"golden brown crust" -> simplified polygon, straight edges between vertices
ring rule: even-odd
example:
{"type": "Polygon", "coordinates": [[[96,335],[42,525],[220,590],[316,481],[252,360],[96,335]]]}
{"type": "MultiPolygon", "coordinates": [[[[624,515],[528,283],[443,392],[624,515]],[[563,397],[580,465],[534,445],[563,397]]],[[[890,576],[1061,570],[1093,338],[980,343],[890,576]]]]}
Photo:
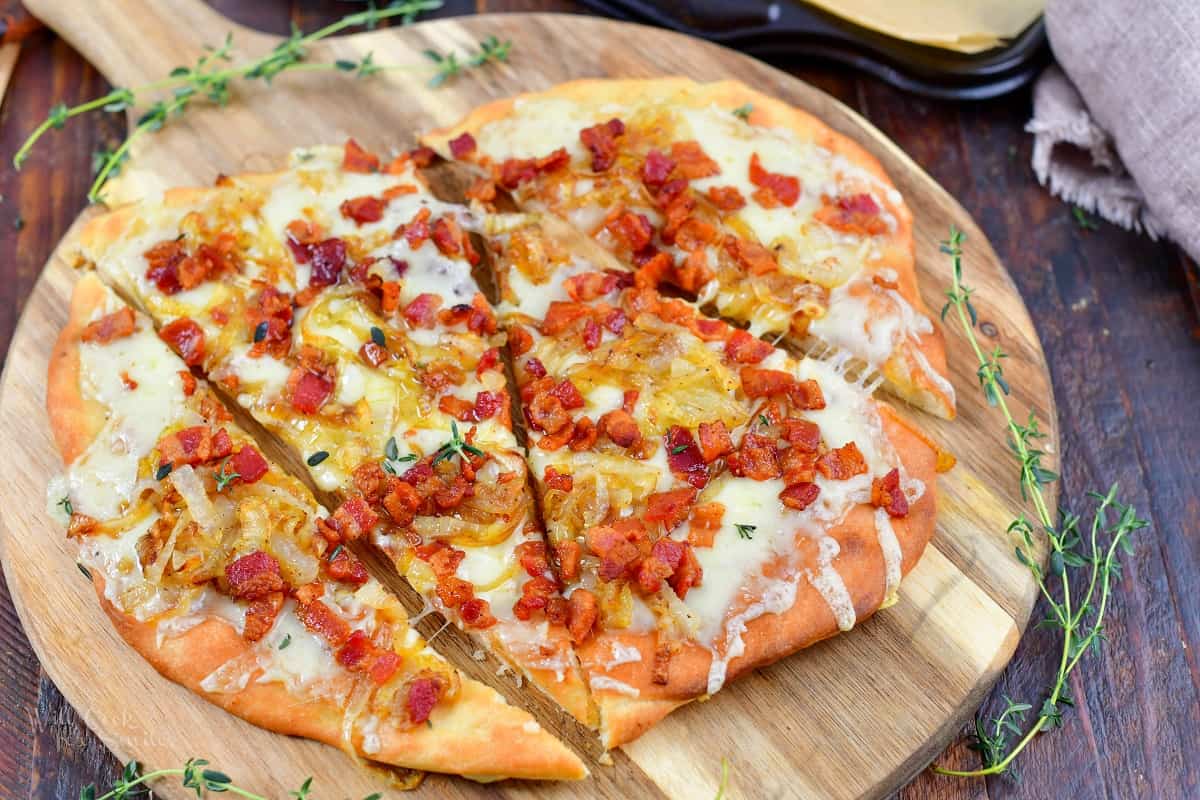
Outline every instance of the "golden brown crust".
{"type": "Polygon", "coordinates": [[[85,398],[81,390],[78,345],[83,329],[91,322],[96,311],[104,307],[108,295],[106,289],[94,274],[88,273],[81,277],[72,295],[67,322],[52,350],[48,369],[46,403],[53,436],[65,463],[72,463],[87,449],[103,425],[103,411],[85,398]]]}
{"type": "MultiPolygon", "coordinates": [[[[757,126],[786,128],[866,170],[885,187],[895,188],[879,161],[855,141],[833,129],[809,113],[733,80],[702,84],[680,77],[623,80],[587,79],[563,83],[543,92],[523,94],[481,105],[452,127],[440,129],[421,137],[421,142],[449,159],[449,141],[466,131],[476,135],[484,126],[508,116],[519,100],[558,98],[589,105],[659,103],[682,107],[701,108],[713,105],[731,109],[752,105],[748,121],[757,126]]],[[[943,335],[935,322],[933,332],[922,335],[916,343],[906,336],[882,370],[885,376],[903,398],[925,410],[947,419],[955,416],[954,396],[927,375],[918,360],[922,357],[938,376],[948,376],[943,335]]],[[[897,229],[885,242],[881,258],[866,266],[875,273],[889,268],[897,273],[897,292],[920,314],[930,317],[918,291],[915,269],[912,214],[897,193],[884,192],[882,200],[897,222],[897,229]]]]}
{"type": "MultiPolygon", "coordinates": [[[[616,690],[601,688],[593,692],[604,722],[605,744],[612,747],[631,740],[678,706],[707,693],[707,680],[712,656],[706,648],[688,644],[671,658],[668,685],[653,683],[654,656],[657,640],[654,634],[607,634],[598,636],[579,649],[581,662],[590,675],[602,675],[639,690],[636,698],[616,690]],[[604,661],[611,657],[611,641],[639,650],[642,660],[604,668],[604,661]]],[[[840,633],[826,599],[807,581],[798,581],[794,604],[782,614],[766,614],[749,622],[743,635],[744,654],[729,663],[726,681],[840,633]]],[[[880,406],[883,426],[909,475],[925,483],[925,494],[913,504],[907,517],[891,520],[902,551],[901,572],[905,575],[915,566],[933,534],[936,509],[936,451],[885,404],[880,406]]],[[[876,533],[874,509],[861,504],[852,509],[843,522],[827,533],[839,542],[840,551],[833,563],[852,600],[858,623],[878,611],[885,598],[885,564],[876,533]]]]}

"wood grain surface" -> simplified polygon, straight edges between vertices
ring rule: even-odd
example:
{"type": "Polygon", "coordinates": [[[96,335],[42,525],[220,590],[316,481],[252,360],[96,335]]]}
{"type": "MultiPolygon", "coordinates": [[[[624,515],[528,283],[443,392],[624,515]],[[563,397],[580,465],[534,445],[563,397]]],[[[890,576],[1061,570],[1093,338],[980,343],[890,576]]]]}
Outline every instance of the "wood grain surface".
{"type": "MultiPolygon", "coordinates": [[[[1038,193],[1022,163],[1028,149],[1019,137],[1020,103],[962,109],[934,106],[898,96],[870,82],[812,70],[807,74],[872,117],[971,206],[1023,278],[1033,306],[1044,314],[1040,322],[1075,404],[1064,417],[1068,451],[1073,445],[1083,462],[1068,466],[1067,489],[1088,487],[1093,472],[1125,478],[1136,502],[1156,490],[1151,512],[1160,525],[1157,539],[1143,544],[1125,577],[1110,630],[1110,653],[1073,689],[1084,705],[1070,732],[1038,741],[1027,759],[1022,793],[1034,796],[1183,796],[1196,789],[1196,670],[1186,643],[1196,640],[1196,600],[1182,592],[1197,573],[1195,543],[1182,535],[1196,530],[1197,510],[1187,488],[1195,417],[1176,413],[1196,387],[1196,357],[1177,256],[1110,229],[1088,235],[1072,227],[1068,210],[1038,193]],[[1133,416],[1145,404],[1158,413],[1153,426],[1133,416]]],[[[38,672],[8,614],[2,618],[5,713],[0,719],[0,795],[45,797],[73,796],[86,780],[111,778],[116,768],[38,672]]],[[[113,132],[81,121],[32,160],[20,183],[5,174],[8,222],[15,204],[32,220],[23,232],[3,229],[3,238],[16,253],[3,284],[4,314],[11,314],[53,243],[77,209],[87,182],[85,166],[88,149],[113,132]]],[[[102,90],[98,80],[58,45],[45,40],[22,64],[15,90],[25,70],[42,79],[43,93],[15,94],[5,109],[3,134],[10,153],[25,129],[43,116],[51,98],[89,97],[102,90]]],[[[1050,638],[1031,633],[1004,690],[1021,695],[1035,693],[1050,673],[1050,638]]],[[[904,791],[907,796],[961,797],[1010,793],[1010,782],[960,783],[924,776],[904,791]]],[[[240,9],[244,21],[279,30],[287,22],[287,8],[240,9]]],[[[346,10],[334,5],[299,17],[308,25],[346,10]]],[[[966,758],[960,746],[950,756],[966,758]]]]}

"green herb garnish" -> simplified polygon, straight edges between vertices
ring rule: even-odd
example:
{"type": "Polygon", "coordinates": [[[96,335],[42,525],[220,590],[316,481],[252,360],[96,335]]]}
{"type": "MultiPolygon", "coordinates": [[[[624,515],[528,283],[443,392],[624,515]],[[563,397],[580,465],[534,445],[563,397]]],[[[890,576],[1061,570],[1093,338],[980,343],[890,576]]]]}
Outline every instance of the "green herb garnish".
{"type": "Polygon", "coordinates": [[[320,464],[329,457],[329,453],[323,450],[322,451],[318,451],[309,456],[306,462],[308,466],[314,467],[320,464]]]}
{"type": "Polygon", "coordinates": [[[451,439],[438,448],[431,464],[436,464],[457,455],[464,458],[467,453],[479,457],[487,457],[483,451],[462,439],[456,421],[451,421],[451,439]]]}
{"type": "Polygon", "coordinates": [[[291,643],[292,638],[289,632],[279,644],[278,649],[281,650],[286,649],[291,643]]]}
{"type": "Polygon", "coordinates": [[[70,496],[64,496],[55,504],[62,508],[66,515],[71,516],[74,514],[73,505],[69,497],[70,496]]]}
{"type": "Polygon", "coordinates": [[[253,337],[253,342],[258,343],[264,340],[268,331],[268,322],[264,320],[256,326],[253,337]]]}
{"type": "Polygon", "coordinates": [[[1085,210],[1078,206],[1072,206],[1072,213],[1075,223],[1081,230],[1088,231],[1098,230],[1099,226],[1097,222],[1089,216],[1085,210]]]}
{"type": "Polygon", "coordinates": [[[753,111],[754,107],[752,103],[747,103],[731,111],[733,115],[743,120],[747,120],[753,111]]]}
{"type": "Polygon", "coordinates": [[[235,472],[231,473],[226,472],[229,459],[227,458],[222,462],[221,466],[215,475],[217,491],[222,492],[236,479],[241,477],[239,473],[235,472]]]}
{"type": "Polygon", "coordinates": [[[739,537],[746,540],[753,540],[753,534],[756,530],[756,526],[748,524],[735,524],[736,531],[739,537]]]}
{"type": "Polygon", "coordinates": [[[387,342],[384,332],[378,326],[372,326],[370,330],[370,335],[373,343],[382,348],[386,348],[387,342]]]}
{"type": "Polygon", "coordinates": [[[167,477],[171,472],[173,468],[173,464],[170,461],[159,466],[155,474],[155,479],[161,481],[167,477]]]}
{"type": "Polygon", "coordinates": [[[681,444],[675,446],[670,450],[671,454],[680,454],[688,449],[688,444],[681,444]]]}
{"type": "Polygon", "coordinates": [[[86,566],[79,562],[76,562],[76,565],[79,570],[89,581],[92,580],[92,576],[90,572],[86,566]]]}

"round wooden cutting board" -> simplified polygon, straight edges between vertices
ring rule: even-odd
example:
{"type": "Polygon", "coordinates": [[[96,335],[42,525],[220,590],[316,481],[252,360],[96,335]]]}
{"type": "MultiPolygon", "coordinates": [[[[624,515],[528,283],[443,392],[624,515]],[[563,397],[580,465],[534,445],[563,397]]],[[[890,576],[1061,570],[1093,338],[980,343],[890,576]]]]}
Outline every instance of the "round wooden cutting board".
{"type": "MultiPolygon", "coordinates": [[[[895,789],[934,758],[980,701],[1009,659],[1028,618],[1036,590],[1004,529],[1022,505],[1000,418],[982,401],[968,344],[955,329],[946,330],[960,417],[950,423],[903,409],[960,460],[939,483],[940,523],[931,547],[902,585],[899,603],[845,634],[743,678],[712,699],[683,708],[615,755],[613,766],[592,765],[593,777],[585,784],[561,785],[508,782],[485,787],[449,777],[429,776],[417,796],[711,798],[717,793],[724,759],[729,762],[728,798],[877,798],[895,789]]],[[[941,308],[951,268],[937,247],[953,224],[966,232],[965,280],[976,288],[985,347],[1003,346],[1016,414],[1032,409],[1048,429],[1047,450],[1058,452],[1054,402],[1041,347],[1017,290],[982,233],[954,200],[868,122],[820,91],[740,54],[671,33],[598,19],[557,15],[504,15],[439,21],[357,35],[313,47],[312,60],[358,59],[373,51],[376,62],[413,65],[360,81],[339,72],[281,76],[272,87],[241,87],[227,109],[198,106],[141,142],[108,197],[114,203],[173,185],[210,183],[219,175],[277,167],[292,147],[355,139],[382,153],[412,146],[419,131],[452,122],[480,102],[581,77],[637,77],[682,74],[700,80],[735,78],[812,112],[880,158],[914,212],[921,287],[930,308],[941,308]],[[513,41],[511,62],[470,72],[436,90],[425,86],[431,72],[422,50],[467,52],[488,34],[513,41]]],[[[206,757],[250,791],[281,798],[311,775],[315,797],[360,797],[387,787],[335,749],[265,732],[234,718],[161,678],[117,637],[74,564],[73,548],[45,510],[45,484],[61,467],[44,412],[47,356],[64,319],[72,283],[73,236],[69,234],[45,268],[15,333],[0,391],[0,434],[8,450],[1,487],[4,572],[27,634],[47,672],[90,727],[122,759],[136,758],[151,769],[178,766],[190,757],[206,757]]],[[[88,57],[115,85],[132,86],[161,77],[232,32],[238,60],[267,51],[278,40],[241,28],[194,1],[31,0],[26,4],[88,57]]],[[[187,797],[176,781],[155,786],[163,798],[187,797]]]]}

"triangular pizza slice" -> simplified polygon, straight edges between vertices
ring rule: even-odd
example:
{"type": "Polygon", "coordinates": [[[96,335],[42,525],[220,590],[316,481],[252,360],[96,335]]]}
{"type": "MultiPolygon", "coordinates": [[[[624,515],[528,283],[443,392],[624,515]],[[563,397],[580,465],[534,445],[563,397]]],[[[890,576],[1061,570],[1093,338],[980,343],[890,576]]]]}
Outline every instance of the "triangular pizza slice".
{"type": "Polygon", "coordinates": [[[715,692],[730,678],[849,628],[895,598],[901,577],[915,565],[933,532],[937,452],[924,438],[829,363],[793,357],[742,330],[699,314],[693,304],[659,295],[645,269],[631,273],[595,243],[552,216],[489,217],[489,233],[502,301],[497,310],[505,324],[528,431],[529,458],[558,570],[571,610],[571,633],[600,712],[604,742],[611,747],[630,740],[681,703],[715,692]]]}
{"type": "Polygon", "coordinates": [[[165,676],[232,713],[264,728],[329,743],[364,759],[414,769],[447,772],[487,781],[499,777],[582,778],[587,772],[580,760],[525,712],[509,706],[495,691],[466,677],[427,646],[396,601],[329,535],[331,520],[304,486],[266,459],[217,398],[160,339],[149,320],[134,312],[88,273],[76,286],[67,324],[54,349],[48,376],[47,405],[54,435],[67,467],[48,489],[104,609],[123,638],[165,676]]]}
{"type": "Polygon", "coordinates": [[[478,107],[459,124],[422,138],[442,156],[473,165],[486,177],[473,193],[484,198],[499,188],[510,192],[522,210],[556,212],[629,263],[649,270],[656,280],[691,294],[723,316],[748,326],[753,335],[780,334],[809,351],[853,356],[856,368],[881,374],[893,393],[946,419],[953,417],[955,405],[941,335],[921,301],[916,280],[911,212],[877,161],[861,147],[808,114],[733,81],[701,85],[682,78],[648,80],[582,80],[478,107]]]}
{"type": "Polygon", "coordinates": [[[511,430],[510,404],[495,317],[471,275],[476,255],[463,228],[473,224],[464,207],[440,203],[429,193],[409,153],[385,166],[350,142],[343,148],[314,149],[295,154],[291,169],[270,175],[224,178],[215,189],[169,191],[161,201],[122,208],[91,223],[82,236],[85,260],[154,318],[163,338],[303,458],[317,486],[334,494],[340,504],[328,523],[345,540],[369,537],[431,605],[469,632],[585,722],[590,718],[587,687],[582,683],[565,625],[567,608],[548,569],[544,540],[528,490],[524,456],[511,430]]]}

